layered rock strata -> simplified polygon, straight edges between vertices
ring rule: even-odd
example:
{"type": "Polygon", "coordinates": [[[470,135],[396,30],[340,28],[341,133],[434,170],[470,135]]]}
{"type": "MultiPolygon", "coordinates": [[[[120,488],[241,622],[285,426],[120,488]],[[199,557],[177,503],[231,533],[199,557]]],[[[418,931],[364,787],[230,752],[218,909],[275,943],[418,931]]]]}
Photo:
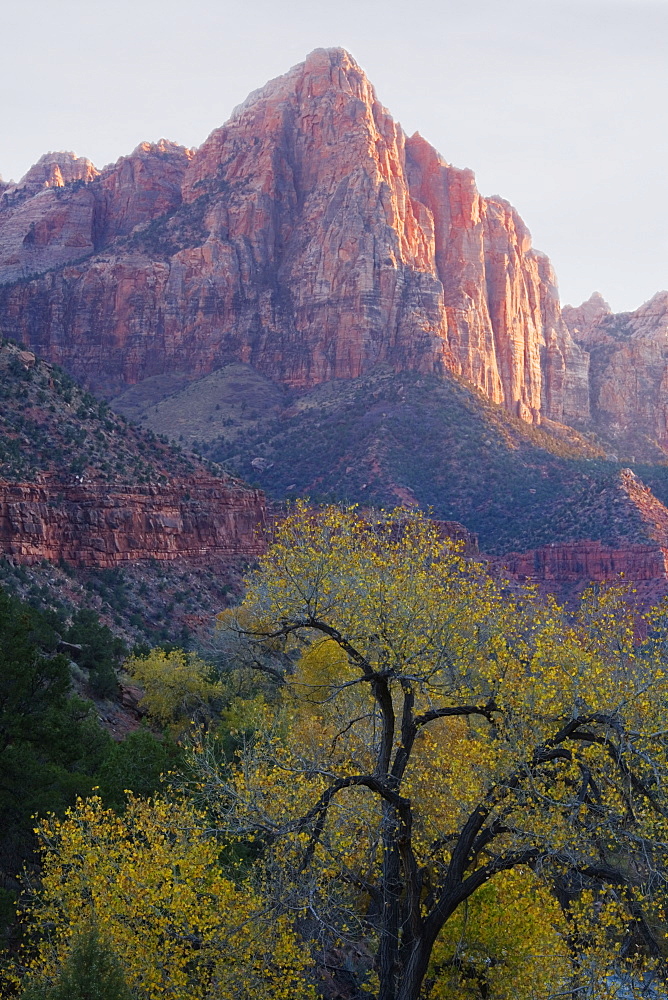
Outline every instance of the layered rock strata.
{"type": "Polygon", "coordinates": [[[583,593],[590,585],[603,584],[625,587],[629,603],[641,609],[653,607],[668,596],[668,548],[649,545],[631,545],[617,548],[603,545],[599,540],[569,543],[557,543],[523,553],[513,553],[492,559],[489,564],[492,573],[514,586],[534,585],[543,594],[552,594],[564,605],[576,607],[583,593]]]}
{"type": "Polygon", "coordinates": [[[513,577],[522,582],[537,582],[543,584],[565,584],[575,582],[595,582],[614,581],[631,583],[660,580],[668,582],[668,548],[655,545],[633,545],[617,548],[604,545],[599,541],[583,541],[568,543],[556,543],[523,553],[511,553],[495,561],[513,577]]]}
{"type": "Polygon", "coordinates": [[[166,486],[110,486],[99,483],[65,484],[45,475],[39,483],[12,483],[0,480],[0,553],[16,562],[28,564],[47,559],[53,562],[64,561],[88,567],[108,568],[143,559],[164,560],[187,560],[191,565],[250,558],[261,553],[266,546],[264,497],[257,491],[201,477],[184,482],[172,482],[166,486]]]}
{"type": "Polygon", "coordinates": [[[198,376],[236,360],[294,387],[361,375],[381,363],[428,372],[454,370],[525,421],[588,419],[587,355],[574,341],[561,318],[554,276],[546,257],[532,249],[529,233],[514,209],[502,199],[480,197],[471,171],[452,168],[419,134],[408,139],[380,103],[361,69],[344,50],[316,50],[300,65],[255,93],[194,153],[171,144],[147,145],[98,175],[32,193],[30,176],[0,198],[0,328],[110,396],[152,375],[179,372],[198,376]]]}

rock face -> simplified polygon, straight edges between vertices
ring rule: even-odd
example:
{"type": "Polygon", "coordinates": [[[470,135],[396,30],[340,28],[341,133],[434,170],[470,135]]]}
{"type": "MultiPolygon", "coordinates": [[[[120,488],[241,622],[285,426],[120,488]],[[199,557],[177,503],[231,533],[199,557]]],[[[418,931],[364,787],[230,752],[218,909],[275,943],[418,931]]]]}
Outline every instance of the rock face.
{"type": "Polygon", "coordinates": [[[99,175],[99,171],[95,168],[91,161],[83,157],[78,157],[72,152],[50,152],[43,155],[38,161],[16,185],[8,185],[6,192],[7,200],[18,200],[38,193],[43,190],[51,188],[62,188],[77,181],[87,183],[99,175]]]}
{"type": "MultiPolygon", "coordinates": [[[[157,144],[142,143],[132,154],[100,173],[87,159],[75,157],[73,153],[48,153],[16,185],[8,186],[0,195],[0,282],[11,282],[90,257],[95,251],[163,213],[174,209],[181,202],[180,185],[190,155],[188,150],[164,141],[157,144]]],[[[33,321],[40,322],[39,317],[33,314],[33,321]]],[[[91,322],[97,317],[89,316],[91,322]]]]}
{"type": "Polygon", "coordinates": [[[147,145],[97,176],[87,174],[61,188],[48,187],[61,163],[33,168],[15,191],[4,191],[0,209],[0,328],[110,396],[150,376],[179,372],[198,376],[235,361],[249,364],[272,378],[297,388],[365,373],[379,363],[426,372],[454,370],[525,421],[588,419],[587,354],[575,343],[561,317],[554,278],[547,258],[533,250],[527,229],[507,201],[479,196],[471,171],[452,168],[419,134],[408,139],[381,105],[363,72],[344,50],[316,50],[300,65],[255,93],[194,153],[171,144],[147,145]]]}
{"type": "Polygon", "coordinates": [[[597,541],[585,541],[573,543],[559,543],[542,547],[525,553],[514,553],[490,561],[492,573],[518,585],[536,585],[541,593],[554,595],[563,604],[576,606],[584,591],[592,584],[605,583],[629,588],[627,600],[637,607],[646,609],[655,606],[668,595],[668,548],[650,545],[630,545],[618,548],[606,546],[597,541]]]}
{"type": "Polygon", "coordinates": [[[7,185],[0,192],[0,271],[5,281],[24,278],[28,275],[89,256],[94,250],[93,232],[95,200],[87,185],[100,175],[91,162],[72,153],[47,153],[33,166],[17,185],[7,185]]]}
{"type": "Polygon", "coordinates": [[[56,563],[61,560],[87,567],[109,568],[143,559],[163,561],[181,559],[195,565],[251,557],[265,551],[266,539],[262,532],[266,520],[262,494],[256,491],[228,486],[215,479],[196,478],[183,483],[173,482],[166,486],[130,487],[54,482],[43,476],[40,483],[12,483],[0,480],[0,553],[16,562],[30,564],[46,559],[56,563]]]}
{"type": "Polygon", "coordinates": [[[566,304],[562,309],[562,317],[572,335],[579,340],[583,333],[604,317],[612,314],[612,310],[600,293],[594,292],[589,299],[576,308],[566,304]]]}
{"type": "Polygon", "coordinates": [[[598,540],[549,545],[524,553],[511,553],[499,561],[512,576],[523,582],[528,581],[557,585],[578,582],[590,583],[616,580],[631,583],[656,580],[668,581],[668,548],[645,545],[632,545],[621,548],[613,548],[603,545],[598,540]]]}
{"type": "Polygon", "coordinates": [[[668,291],[661,291],[633,313],[612,314],[602,300],[591,299],[577,310],[564,309],[564,318],[571,330],[572,335],[591,358],[590,398],[592,418],[595,426],[618,441],[624,452],[645,453],[647,446],[643,438],[656,443],[664,452],[668,451],[668,291]]]}
{"type": "Polygon", "coordinates": [[[622,470],[609,485],[590,501],[591,510],[582,510],[578,526],[593,523],[606,533],[606,539],[580,539],[551,544],[524,553],[510,553],[493,560],[493,565],[520,582],[532,582],[563,597],[581,590],[591,582],[613,581],[637,586],[642,599],[653,602],[668,594],[668,510],[630,470],[622,470]]]}

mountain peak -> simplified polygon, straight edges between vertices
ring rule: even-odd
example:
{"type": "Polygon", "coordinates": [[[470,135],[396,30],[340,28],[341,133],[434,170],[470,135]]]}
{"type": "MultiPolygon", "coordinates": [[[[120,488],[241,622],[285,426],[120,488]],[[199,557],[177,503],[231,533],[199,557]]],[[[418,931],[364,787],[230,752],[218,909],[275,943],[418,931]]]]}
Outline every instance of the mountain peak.
{"type": "Polygon", "coordinates": [[[304,68],[306,73],[313,72],[320,72],[324,66],[328,64],[331,68],[337,67],[347,69],[351,67],[364,75],[362,70],[352,54],[342,47],[318,47],[309,53],[303,63],[304,68]]]}
{"type": "Polygon", "coordinates": [[[334,379],[351,379],[388,363],[394,370],[451,371],[471,380],[488,397],[529,422],[588,418],[586,360],[561,323],[555,282],[548,261],[532,249],[527,228],[507,201],[481,198],[472,172],[451,167],[423,138],[408,138],[378,100],[363,70],[345,48],[315,49],[303,62],[255,92],[191,156],[175,147],[141,149],[105,171],[82,191],[73,185],[60,197],[7,200],[0,222],[0,318],[10,333],[30,340],[96,386],[113,393],[154,374],[203,374],[234,360],[298,389],[334,379]],[[63,271],[47,280],[65,299],[58,307],[29,305],[27,299],[53,293],[36,286],[41,274],[79,262],[73,287],[63,271]]]}
{"type": "Polygon", "coordinates": [[[599,292],[595,290],[588,300],[575,307],[566,304],[562,309],[562,316],[571,334],[577,341],[581,342],[586,338],[587,332],[604,317],[612,314],[611,307],[599,292]]]}
{"type": "Polygon", "coordinates": [[[30,194],[36,193],[40,190],[48,188],[61,187],[78,180],[82,180],[86,182],[93,180],[99,173],[91,161],[84,157],[80,157],[70,151],[52,151],[44,154],[28,171],[18,183],[17,187],[30,194]]]}
{"type": "Polygon", "coordinates": [[[375,101],[375,93],[364,72],[351,54],[342,48],[317,48],[308,54],[304,61],[292,67],[288,72],[270,80],[263,86],[251,92],[243,102],[234,108],[227,125],[244,115],[248,110],[265,101],[280,102],[298,93],[302,96],[322,96],[328,91],[343,91],[364,98],[372,97],[375,101]]]}

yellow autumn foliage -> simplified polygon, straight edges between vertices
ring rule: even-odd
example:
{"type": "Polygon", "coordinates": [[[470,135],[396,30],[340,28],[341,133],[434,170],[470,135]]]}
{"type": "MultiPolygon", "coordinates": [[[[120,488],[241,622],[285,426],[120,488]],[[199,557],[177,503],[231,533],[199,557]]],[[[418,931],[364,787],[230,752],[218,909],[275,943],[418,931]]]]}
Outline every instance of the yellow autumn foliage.
{"type": "Polygon", "coordinates": [[[570,956],[564,939],[566,930],[564,917],[555,898],[544,884],[527,869],[505,872],[469,899],[445,926],[434,947],[431,968],[433,986],[429,994],[430,1000],[461,1000],[486,995],[492,997],[531,997],[548,996],[558,993],[569,969],[570,956]]]}
{"type": "Polygon", "coordinates": [[[433,998],[468,994],[464,964],[455,960],[455,943],[465,931],[471,968],[487,962],[483,995],[537,997],[587,988],[590,997],[607,995],[607,972],[618,961],[618,944],[638,923],[639,901],[660,893],[668,866],[668,684],[665,668],[665,614],[648,619],[648,639],[638,642],[629,612],[616,592],[590,591],[575,616],[531,593],[508,594],[480,566],[468,562],[432,521],[413,512],[373,515],[333,507],[315,511],[298,503],[251,577],[241,611],[227,614],[222,629],[293,659],[284,674],[280,706],[273,724],[241,752],[232,777],[217,775],[203,746],[192,755],[203,795],[224,803],[229,826],[271,835],[271,861],[295,898],[307,898],[315,921],[344,938],[375,940],[380,996],[414,1000],[428,987],[433,998]],[[605,907],[591,895],[593,885],[619,887],[618,905],[605,907]],[[577,919],[591,929],[574,943],[571,926],[578,905],[587,911],[577,919]],[[574,961],[576,946],[590,962],[574,961]]]}
{"type": "Polygon", "coordinates": [[[220,846],[206,831],[207,818],[184,801],[160,799],[147,800],[129,796],[126,811],[120,816],[104,808],[99,797],[81,801],[62,820],[52,817],[41,821],[37,829],[42,851],[42,888],[24,915],[37,939],[37,951],[30,964],[32,977],[54,979],[76,934],[94,924],[113,947],[122,964],[128,984],[145,1000],[308,1000],[313,994],[304,977],[310,957],[298,942],[288,917],[266,916],[267,906],[259,889],[240,871],[236,878],[222,872],[219,862],[220,846]]]}
{"type": "Polygon", "coordinates": [[[156,647],[144,656],[133,656],[124,662],[124,668],[145,693],[141,703],[152,719],[161,725],[167,727],[177,736],[182,735],[189,727],[193,720],[200,722],[206,721],[210,714],[210,705],[221,693],[220,684],[210,678],[210,666],[195,654],[178,649],[168,652],[156,647]]]}

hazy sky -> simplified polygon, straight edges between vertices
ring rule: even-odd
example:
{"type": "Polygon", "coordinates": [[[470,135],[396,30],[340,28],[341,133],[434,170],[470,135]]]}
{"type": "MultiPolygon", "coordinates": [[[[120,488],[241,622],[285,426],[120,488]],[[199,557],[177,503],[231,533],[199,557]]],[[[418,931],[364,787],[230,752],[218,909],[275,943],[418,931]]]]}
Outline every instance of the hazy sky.
{"type": "Polygon", "coordinates": [[[534,244],[552,257],[564,302],[578,302],[598,289],[617,311],[634,308],[668,283],[668,0],[373,0],[122,0],[0,0],[0,87],[0,174],[17,180],[45,150],[73,150],[101,166],[131,151],[140,141],[163,137],[198,146],[248,93],[301,60],[315,47],[345,46],[365,69],[383,102],[408,133],[419,130],[453,165],[473,168],[482,194],[500,194],[515,205],[534,235],[534,244]]]}

